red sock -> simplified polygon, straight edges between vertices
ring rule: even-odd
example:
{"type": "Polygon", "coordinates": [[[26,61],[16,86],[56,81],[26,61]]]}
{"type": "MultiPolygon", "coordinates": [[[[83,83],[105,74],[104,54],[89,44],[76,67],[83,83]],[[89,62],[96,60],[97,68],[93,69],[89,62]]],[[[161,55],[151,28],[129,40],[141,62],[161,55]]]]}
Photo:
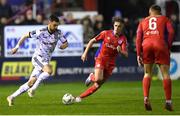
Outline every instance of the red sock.
{"type": "Polygon", "coordinates": [[[84,98],[94,93],[98,88],[99,87],[95,86],[95,84],[93,85],[80,95],[80,98],[84,98]]]}
{"type": "Polygon", "coordinates": [[[171,100],[171,96],[172,92],[171,94],[172,89],[172,85],[171,82],[172,84],[171,79],[167,78],[169,79],[164,79],[163,81],[163,85],[165,94],[166,100],[171,100]]]}
{"type": "Polygon", "coordinates": [[[144,77],[143,80],[142,84],[143,82],[143,89],[144,97],[149,97],[149,93],[151,82],[151,78],[149,77],[144,77]]]}

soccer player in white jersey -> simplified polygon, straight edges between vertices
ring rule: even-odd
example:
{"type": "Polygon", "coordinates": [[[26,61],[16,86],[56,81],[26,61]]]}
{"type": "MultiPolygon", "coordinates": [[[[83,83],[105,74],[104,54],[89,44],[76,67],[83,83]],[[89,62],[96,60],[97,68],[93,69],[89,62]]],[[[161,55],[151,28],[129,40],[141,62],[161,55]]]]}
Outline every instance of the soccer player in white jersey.
{"type": "Polygon", "coordinates": [[[26,34],[21,37],[17,44],[12,50],[12,54],[14,54],[18,51],[19,47],[24,41],[25,39],[30,38],[36,38],[37,40],[36,46],[37,46],[35,51],[32,57],[32,63],[34,67],[29,79],[26,83],[20,86],[19,89],[9,96],[8,95],[7,100],[9,104],[9,106],[13,106],[15,98],[25,92],[28,91],[28,95],[31,97],[33,97],[35,91],[41,82],[49,77],[52,73],[52,68],[50,64],[49,63],[51,59],[52,53],[57,45],[60,49],[66,49],[64,48],[68,47],[68,43],[66,39],[63,35],[60,29],[59,31],[57,28],[59,24],[59,19],[57,16],[53,15],[51,15],[49,19],[49,22],[47,27],[42,29],[33,31],[26,34]]]}

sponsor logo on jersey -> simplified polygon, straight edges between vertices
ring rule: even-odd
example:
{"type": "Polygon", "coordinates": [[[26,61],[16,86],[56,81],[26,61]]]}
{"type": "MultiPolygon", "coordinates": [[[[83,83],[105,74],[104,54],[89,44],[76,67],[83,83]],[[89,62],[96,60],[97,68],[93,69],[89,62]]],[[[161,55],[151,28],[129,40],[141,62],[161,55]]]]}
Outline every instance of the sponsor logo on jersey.
{"type": "Polygon", "coordinates": [[[107,43],[105,44],[107,48],[110,48],[114,50],[117,48],[113,45],[108,43],[107,43]]]}

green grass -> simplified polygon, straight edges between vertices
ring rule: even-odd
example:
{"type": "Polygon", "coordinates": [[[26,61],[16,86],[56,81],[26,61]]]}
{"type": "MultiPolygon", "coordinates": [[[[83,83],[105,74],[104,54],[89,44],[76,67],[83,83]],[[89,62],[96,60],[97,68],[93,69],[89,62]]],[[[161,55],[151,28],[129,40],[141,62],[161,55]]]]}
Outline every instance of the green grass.
{"type": "Polygon", "coordinates": [[[0,115],[21,115],[19,114],[26,115],[67,115],[76,114],[74,115],[84,114],[88,115],[95,114],[107,114],[111,115],[128,114],[130,115],[135,114],[143,114],[147,115],[154,114],[160,114],[160,115],[164,114],[169,115],[180,114],[180,81],[173,81],[173,103],[175,111],[171,112],[164,110],[164,96],[163,89],[161,81],[153,81],[152,83],[150,96],[153,110],[154,111],[148,112],[144,110],[141,82],[108,82],[103,85],[101,89],[97,91],[94,95],[90,96],[86,99],[85,99],[80,103],[69,105],[64,105],[61,103],[61,99],[64,94],[68,92],[74,95],[78,95],[86,89],[83,83],[69,83],[47,84],[42,84],[36,92],[36,96],[32,99],[28,97],[27,93],[20,96],[15,100],[15,106],[11,107],[8,107],[6,99],[7,96],[18,88],[20,86],[14,85],[8,85],[0,86],[0,115]]]}

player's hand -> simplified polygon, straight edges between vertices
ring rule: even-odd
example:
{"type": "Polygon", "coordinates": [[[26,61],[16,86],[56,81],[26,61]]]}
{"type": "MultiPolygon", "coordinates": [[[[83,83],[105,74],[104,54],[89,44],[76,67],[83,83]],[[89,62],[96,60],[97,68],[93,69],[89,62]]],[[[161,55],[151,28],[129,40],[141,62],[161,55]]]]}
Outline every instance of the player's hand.
{"type": "Polygon", "coordinates": [[[117,49],[117,50],[120,54],[121,52],[121,48],[118,44],[117,49]]]}
{"type": "Polygon", "coordinates": [[[15,54],[17,52],[18,48],[17,47],[13,47],[15,48],[11,49],[11,54],[15,54]]]}
{"type": "Polygon", "coordinates": [[[138,67],[139,66],[143,66],[143,61],[141,56],[137,56],[138,67]]]}
{"type": "Polygon", "coordinates": [[[86,54],[82,54],[81,59],[84,63],[87,59],[87,55],[86,54]]]}

